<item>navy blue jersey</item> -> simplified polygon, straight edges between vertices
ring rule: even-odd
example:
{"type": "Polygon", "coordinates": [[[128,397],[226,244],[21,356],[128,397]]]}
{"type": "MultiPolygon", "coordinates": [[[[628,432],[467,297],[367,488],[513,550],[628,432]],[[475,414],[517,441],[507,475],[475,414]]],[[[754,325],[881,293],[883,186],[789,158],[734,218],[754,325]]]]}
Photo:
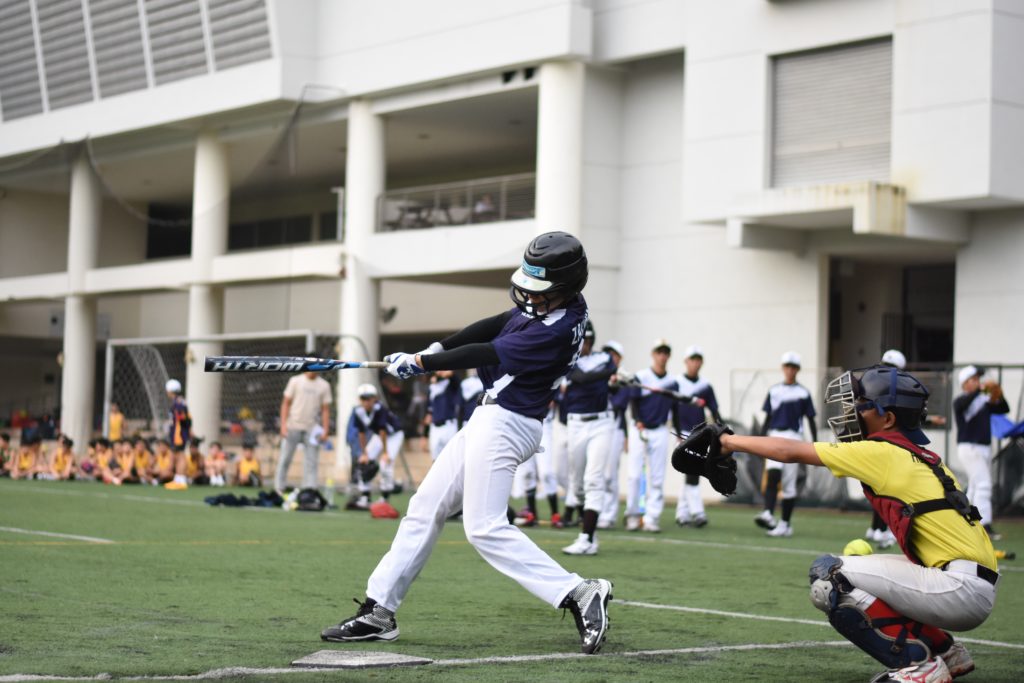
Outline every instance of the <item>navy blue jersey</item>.
{"type": "Polygon", "coordinates": [[[429,409],[431,416],[432,424],[442,424],[458,418],[462,402],[461,388],[457,380],[453,378],[438,379],[429,385],[429,409]]]}
{"type": "Polygon", "coordinates": [[[582,356],[578,359],[575,367],[570,375],[563,401],[567,413],[585,414],[601,412],[609,410],[609,390],[608,379],[617,369],[610,355],[602,351],[582,356]]]}
{"type": "Polygon", "coordinates": [[[614,413],[616,421],[616,427],[625,432],[627,428],[625,416],[631,396],[631,392],[625,388],[620,388],[610,392],[610,404],[614,413]]]}
{"type": "MultiPolygon", "coordinates": [[[[633,396],[633,421],[643,423],[646,428],[656,428],[665,424],[676,400],[672,396],[653,392],[641,387],[633,387],[631,391],[633,396]]],[[[645,386],[671,392],[678,391],[678,385],[675,379],[666,373],[660,377],[652,369],[646,368],[636,373],[639,383],[645,386]]]]}
{"type": "Polygon", "coordinates": [[[1009,407],[1005,399],[991,404],[989,396],[979,391],[959,395],[952,404],[957,426],[957,443],[965,443],[990,445],[992,440],[991,425],[991,414],[1009,413],[1009,407]]]}
{"type": "Polygon", "coordinates": [[[798,383],[791,384],[779,383],[770,388],[762,409],[767,413],[767,428],[771,430],[788,431],[803,433],[803,417],[813,419],[816,415],[810,393],[807,389],[798,383]]]}
{"type": "Polygon", "coordinates": [[[360,404],[355,407],[350,418],[349,429],[359,433],[365,433],[368,437],[385,430],[389,435],[401,430],[401,421],[398,416],[378,402],[373,407],[369,414],[360,404]]]}
{"type": "Polygon", "coordinates": [[[460,389],[462,398],[460,416],[463,423],[468,422],[477,406],[480,398],[483,392],[483,384],[477,375],[468,376],[461,382],[460,389]]]}
{"type": "Polygon", "coordinates": [[[588,315],[587,305],[582,295],[578,295],[563,307],[539,318],[529,317],[516,309],[497,336],[491,342],[499,358],[499,364],[478,368],[478,374],[484,385],[486,393],[505,409],[540,420],[547,414],[548,406],[563,378],[574,366],[582,346],[584,328],[588,315]]]}
{"type": "MultiPolygon", "coordinates": [[[[710,384],[703,378],[690,378],[684,374],[676,377],[679,392],[685,396],[701,398],[705,401],[707,407],[715,417],[719,418],[719,410],[714,391],[710,384]]],[[[673,418],[675,429],[680,432],[688,432],[706,420],[704,408],[696,404],[679,402],[675,406],[673,418]]]]}

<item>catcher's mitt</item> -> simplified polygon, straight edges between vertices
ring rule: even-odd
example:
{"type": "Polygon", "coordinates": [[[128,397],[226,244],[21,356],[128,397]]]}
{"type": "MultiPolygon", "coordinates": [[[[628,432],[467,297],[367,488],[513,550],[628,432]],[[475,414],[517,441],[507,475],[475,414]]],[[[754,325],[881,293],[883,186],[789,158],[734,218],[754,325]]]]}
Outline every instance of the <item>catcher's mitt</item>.
{"type": "Polygon", "coordinates": [[[719,493],[730,495],[735,492],[737,481],[736,473],[737,469],[736,461],[731,455],[722,456],[720,438],[722,434],[733,434],[732,430],[719,422],[706,422],[695,427],[685,439],[674,449],[671,462],[674,469],[685,474],[705,476],[719,493]]]}

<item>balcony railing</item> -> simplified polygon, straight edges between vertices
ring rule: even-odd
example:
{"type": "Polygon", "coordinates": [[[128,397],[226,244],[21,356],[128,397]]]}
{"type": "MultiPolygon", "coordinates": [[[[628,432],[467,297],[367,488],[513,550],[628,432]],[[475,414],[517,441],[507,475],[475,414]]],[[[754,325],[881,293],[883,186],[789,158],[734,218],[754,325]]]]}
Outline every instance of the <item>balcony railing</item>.
{"type": "Polygon", "coordinates": [[[534,218],[536,175],[529,173],[394,190],[386,192],[379,198],[377,232],[465,225],[534,218]]]}

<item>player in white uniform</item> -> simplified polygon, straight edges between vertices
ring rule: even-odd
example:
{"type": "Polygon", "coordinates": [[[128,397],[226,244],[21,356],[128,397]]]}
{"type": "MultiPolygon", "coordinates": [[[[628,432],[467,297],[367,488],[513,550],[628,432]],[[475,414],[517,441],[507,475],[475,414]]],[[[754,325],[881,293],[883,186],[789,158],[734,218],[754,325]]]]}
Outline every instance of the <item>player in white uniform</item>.
{"type": "MultiPolygon", "coordinates": [[[[676,377],[679,392],[696,400],[691,403],[679,402],[674,407],[674,424],[678,433],[686,435],[696,426],[705,421],[705,408],[710,412],[714,420],[721,422],[716,396],[713,389],[707,380],[698,376],[703,364],[703,353],[700,347],[691,344],[686,350],[684,360],[686,372],[676,377]]],[[[707,518],[700,490],[699,475],[686,475],[678,500],[675,517],[678,525],[701,528],[707,525],[707,518]]]]}
{"type": "MultiPolygon", "coordinates": [[[[816,414],[809,391],[797,382],[796,378],[801,366],[801,356],[795,352],[790,351],[783,354],[781,359],[784,382],[774,385],[770,388],[763,407],[766,416],[764,428],[768,436],[803,440],[803,421],[806,416],[811,433],[811,441],[817,441],[817,433],[814,418],[816,414]]],[[[800,463],[794,462],[783,463],[772,460],[765,460],[764,492],[765,508],[755,519],[755,523],[768,530],[766,534],[773,537],[792,537],[791,519],[797,498],[797,485],[800,463]],[[774,511],[780,480],[782,489],[782,521],[775,521],[774,511]]]]}
{"type": "Polygon", "coordinates": [[[657,339],[652,347],[652,366],[636,373],[635,379],[642,386],[632,387],[631,410],[634,426],[629,435],[628,460],[628,482],[626,516],[626,529],[630,531],[642,530],[653,533],[660,533],[660,517],[664,503],[663,489],[667,463],[667,452],[669,440],[668,418],[674,404],[674,398],[669,394],[679,389],[675,379],[668,374],[667,363],[671,353],[671,347],[665,339],[657,339]],[[640,489],[645,463],[647,467],[646,510],[641,514],[640,505],[640,489]]]}
{"type": "Polygon", "coordinates": [[[569,609],[574,614],[583,653],[592,655],[602,647],[608,626],[607,605],[611,598],[612,583],[603,579],[586,580],[564,569],[507,519],[506,509],[515,468],[538,451],[543,420],[558,383],[573,368],[581,348],[588,312],[581,292],[587,282],[587,259],[580,241],[565,232],[538,235],[526,249],[522,266],[513,273],[510,294],[517,306],[496,316],[472,324],[418,354],[399,353],[388,356],[388,373],[403,379],[437,370],[476,367],[486,393],[467,425],[448,443],[409,502],[408,511],[387,554],[382,558],[368,580],[365,599],[355,616],[321,632],[323,641],[395,640],[400,633],[394,615],[428,558],[447,519],[461,507],[466,538],[489,564],[553,607],[569,609]]]}
{"type": "Polygon", "coordinates": [[[405,441],[399,418],[379,401],[377,388],[371,384],[361,384],[357,390],[359,405],[355,406],[350,418],[348,431],[354,435],[353,452],[353,478],[359,495],[348,504],[347,509],[368,509],[372,480],[380,472],[379,489],[382,499],[387,500],[394,489],[394,464],[405,441]]]}
{"type": "Polygon", "coordinates": [[[568,377],[568,385],[564,398],[567,413],[570,468],[570,486],[580,501],[581,532],[573,543],[563,549],[564,553],[572,555],[595,555],[599,549],[595,534],[599,515],[604,505],[606,465],[615,425],[615,417],[609,401],[609,381],[618,369],[611,355],[602,351],[592,352],[595,334],[592,324],[588,321],[581,355],[568,377]]]}
{"type": "MultiPolygon", "coordinates": [[[[599,516],[597,529],[608,529],[613,527],[618,517],[619,503],[619,473],[621,457],[627,441],[627,426],[626,415],[630,394],[629,390],[619,384],[616,376],[612,378],[610,389],[610,403],[614,413],[615,427],[612,436],[606,465],[604,506],[599,516]]],[[[604,344],[602,351],[610,354],[617,367],[621,367],[624,349],[621,343],[611,340],[604,344]]]]}

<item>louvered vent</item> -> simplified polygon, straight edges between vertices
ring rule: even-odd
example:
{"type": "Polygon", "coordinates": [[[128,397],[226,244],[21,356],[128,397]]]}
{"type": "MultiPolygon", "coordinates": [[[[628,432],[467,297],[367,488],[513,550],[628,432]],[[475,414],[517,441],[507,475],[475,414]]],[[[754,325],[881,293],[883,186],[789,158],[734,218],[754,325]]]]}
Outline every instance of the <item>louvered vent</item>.
{"type": "Polygon", "coordinates": [[[862,180],[888,181],[890,173],[892,75],[892,41],[888,39],[777,57],[773,61],[774,89],[772,183],[773,187],[782,187],[862,180]]]}
{"type": "Polygon", "coordinates": [[[93,100],[93,93],[81,0],[36,0],[49,106],[51,110],[93,100]]]}
{"type": "Polygon", "coordinates": [[[271,58],[271,46],[264,0],[209,0],[209,18],[213,45],[215,69],[220,70],[264,59],[271,58]]]}
{"type": "Polygon", "coordinates": [[[4,120],[10,120],[40,113],[43,109],[42,97],[30,8],[28,0],[0,0],[0,45],[3,53],[0,62],[0,104],[4,120]]]}
{"type": "Polygon", "coordinates": [[[207,73],[207,65],[202,22],[198,0],[145,0],[145,7],[155,84],[159,85],[207,73]]]}
{"type": "Polygon", "coordinates": [[[89,5],[100,97],[106,97],[146,88],[148,84],[146,72],[139,7],[137,0],[90,0],[89,5]]]}

